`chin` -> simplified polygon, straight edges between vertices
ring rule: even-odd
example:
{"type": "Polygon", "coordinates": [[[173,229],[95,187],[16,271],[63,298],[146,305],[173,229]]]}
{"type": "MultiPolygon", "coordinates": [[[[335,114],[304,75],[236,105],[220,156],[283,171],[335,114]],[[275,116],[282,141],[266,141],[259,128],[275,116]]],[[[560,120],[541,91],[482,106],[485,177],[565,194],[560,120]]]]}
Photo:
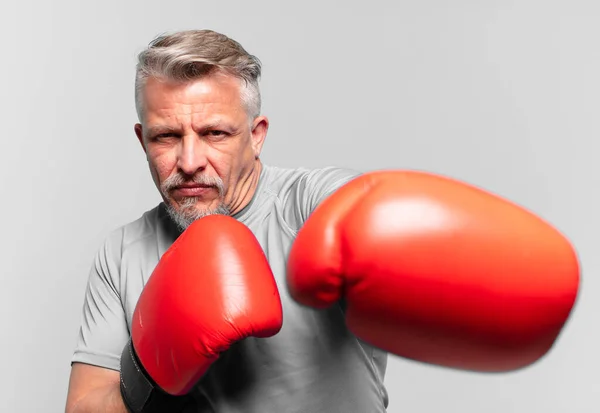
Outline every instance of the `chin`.
{"type": "Polygon", "coordinates": [[[166,203],[167,207],[167,211],[169,215],[175,223],[180,229],[184,230],[196,220],[209,215],[230,215],[229,209],[222,203],[210,202],[212,203],[200,202],[199,200],[191,198],[187,198],[184,200],[179,202],[173,201],[166,203]]]}

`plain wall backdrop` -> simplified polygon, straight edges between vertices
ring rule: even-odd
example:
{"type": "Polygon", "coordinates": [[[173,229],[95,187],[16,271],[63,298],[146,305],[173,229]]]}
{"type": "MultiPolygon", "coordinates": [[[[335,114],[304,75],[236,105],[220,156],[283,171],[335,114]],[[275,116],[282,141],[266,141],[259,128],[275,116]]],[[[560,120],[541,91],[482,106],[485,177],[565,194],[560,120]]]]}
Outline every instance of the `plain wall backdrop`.
{"type": "Polygon", "coordinates": [[[63,412],[71,357],[77,335],[85,286],[94,254],[109,231],[135,219],[160,201],[134,133],[133,79],[136,54],[158,34],[182,29],[210,28],[232,36],[263,61],[263,109],[272,121],[262,158],[268,163],[284,166],[345,166],[365,171],[388,168],[411,168],[441,173],[475,184],[518,202],[551,222],[575,242],[581,262],[583,282],[577,307],[551,354],[526,370],[495,376],[448,370],[391,357],[386,382],[391,398],[388,412],[527,413],[592,413],[600,411],[600,296],[599,215],[600,5],[597,1],[338,1],[107,1],[98,2],[25,0],[0,5],[0,86],[2,217],[0,312],[1,320],[0,412],[63,412]]]}

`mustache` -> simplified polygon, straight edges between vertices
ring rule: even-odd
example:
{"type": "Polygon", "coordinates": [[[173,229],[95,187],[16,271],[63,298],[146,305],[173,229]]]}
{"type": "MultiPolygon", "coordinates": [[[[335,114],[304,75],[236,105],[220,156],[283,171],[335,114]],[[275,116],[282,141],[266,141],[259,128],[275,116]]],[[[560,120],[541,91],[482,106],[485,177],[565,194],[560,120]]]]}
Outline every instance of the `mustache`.
{"type": "Polygon", "coordinates": [[[218,190],[219,194],[223,195],[224,191],[224,184],[221,178],[217,177],[202,175],[196,175],[191,178],[187,178],[180,174],[175,174],[166,179],[161,185],[161,189],[165,194],[178,187],[184,184],[193,184],[212,187],[216,188],[218,190]]]}

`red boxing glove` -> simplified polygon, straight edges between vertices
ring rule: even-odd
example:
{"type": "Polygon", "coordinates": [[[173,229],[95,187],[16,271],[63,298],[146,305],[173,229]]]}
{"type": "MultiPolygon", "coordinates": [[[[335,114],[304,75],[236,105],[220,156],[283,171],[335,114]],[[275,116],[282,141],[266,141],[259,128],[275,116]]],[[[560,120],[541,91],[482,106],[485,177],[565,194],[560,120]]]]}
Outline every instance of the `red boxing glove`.
{"type": "MultiPolygon", "coordinates": [[[[133,315],[132,326],[132,348],[145,373],[160,389],[171,395],[182,395],[187,393],[205,373],[213,362],[234,343],[249,336],[268,337],[276,334],[282,326],[282,308],[276,283],[267,260],[259,243],[248,228],[233,218],[214,214],[195,221],[176,241],[161,259],[142,292],[133,315]]],[[[140,394],[138,380],[131,379],[124,393],[125,402],[129,398],[131,411],[155,411],[141,406],[151,397],[140,394]]],[[[169,406],[160,406],[167,411],[169,406]]]]}
{"type": "Polygon", "coordinates": [[[395,355],[446,367],[478,371],[509,371],[524,367],[536,361],[549,351],[567,320],[575,302],[579,286],[579,265],[575,251],[566,238],[539,217],[508,201],[464,183],[430,174],[405,171],[380,171],[365,174],[346,184],[327,199],[314,211],[298,234],[289,255],[287,280],[291,295],[299,303],[317,308],[327,307],[341,299],[346,300],[346,324],[359,338],[395,355]]]}

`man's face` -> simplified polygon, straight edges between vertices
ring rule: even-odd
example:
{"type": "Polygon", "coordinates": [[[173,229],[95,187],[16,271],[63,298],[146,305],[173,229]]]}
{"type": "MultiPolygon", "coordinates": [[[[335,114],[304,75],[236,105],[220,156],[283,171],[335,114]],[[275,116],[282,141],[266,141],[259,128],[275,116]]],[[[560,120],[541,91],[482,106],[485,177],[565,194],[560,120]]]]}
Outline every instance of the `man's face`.
{"type": "Polygon", "coordinates": [[[218,74],[186,83],[167,82],[156,79],[148,79],[143,92],[143,123],[135,125],[135,132],[146,153],[153,179],[163,198],[170,214],[181,228],[185,228],[194,220],[208,214],[218,213],[225,214],[235,213],[247,203],[252,179],[257,171],[258,159],[268,126],[267,118],[250,119],[241,98],[242,83],[235,77],[218,74]]]}

